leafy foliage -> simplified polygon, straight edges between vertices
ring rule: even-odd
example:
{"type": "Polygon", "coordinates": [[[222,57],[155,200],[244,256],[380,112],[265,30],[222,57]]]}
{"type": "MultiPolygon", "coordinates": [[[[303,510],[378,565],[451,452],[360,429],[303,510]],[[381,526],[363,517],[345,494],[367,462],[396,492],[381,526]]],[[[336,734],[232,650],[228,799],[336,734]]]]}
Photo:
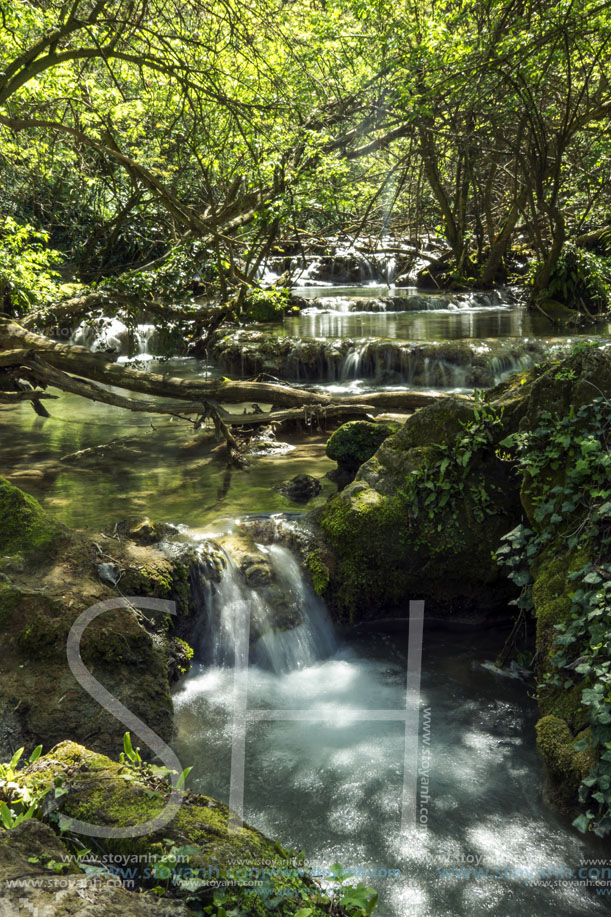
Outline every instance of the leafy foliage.
{"type": "MultiPolygon", "coordinates": [[[[24,821],[40,815],[41,803],[45,796],[49,793],[51,788],[43,790],[37,790],[30,785],[19,780],[18,766],[24,751],[23,746],[13,756],[8,764],[0,764],[0,820],[4,828],[8,830],[16,827],[24,821]]],[[[38,745],[28,758],[28,764],[32,764],[39,758],[42,751],[42,746],[38,745]]]]}
{"type": "Polygon", "coordinates": [[[428,460],[409,475],[406,488],[401,492],[408,503],[411,524],[415,525],[423,517],[436,522],[438,532],[449,525],[457,525],[459,521],[454,515],[453,507],[468,491],[473,503],[474,518],[478,522],[497,512],[493,495],[487,491],[482,480],[470,478],[474,458],[494,441],[494,431],[502,428],[502,412],[480,399],[473,411],[473,418],[462,424],[463,430],[452,443],[443,443],[435,446],[437,455],[434,461],[428,460]]]}
{"type": "Polygon", "coordinates": [[[7,217],[0,221],[0,310],[10,314],[27,311],[33,307],[41,307],[60,297],[60,276],[52,267],[63,260],[61,253],[48,247],[49,234],[29,224],[19,224],[11,217],[7,217]]]}
{"type": "MultiPolygon", "coordinates": [[[[527,492],[533,499],[536,531],[521,525],[506,536],[505,543],[497,552],[499,559],[509,567],[509,575],[522,591],[518,604],[527,609],[532,607],[532,568],[544,550],[556,544],[559,550],[584,550],[589,560],[569,575],[574,585],[568,621],[556,625],[555,647],[551,661],[555,673],[548,676],[547,686],[568,690],[575,686],[581,687],[581,703],[588,711],[593,746],[599,762],[580,786],[580,800],[589,808],[573,822],[582,831],[590,829],[602,837],[611,832],[611,562],[611,402],[600,397],[561,418],[545,411],[535,430],[511,435],[500,444],[515,451],[518,468],[525,474],[527,492]]],[[[588,740],[574,748],[581,751],[588,746],[588,740]]]]}
{"type": "Polygon", "coordinates": [[[554,267],[546,292],[553,299],[557,299],[572,308],[592,314],[602,313],[609,310],[611,291],[611,261],[567,243],[554,267]]]}
{"type": "Polygon", "coordinates": [[[243,318],[251,322],[272,322],[281,320],[286,312],[289,305],[290,291],[286,288],[274,288],[266,290],[254,288],[247,293],[243,310],[243,318]]]}

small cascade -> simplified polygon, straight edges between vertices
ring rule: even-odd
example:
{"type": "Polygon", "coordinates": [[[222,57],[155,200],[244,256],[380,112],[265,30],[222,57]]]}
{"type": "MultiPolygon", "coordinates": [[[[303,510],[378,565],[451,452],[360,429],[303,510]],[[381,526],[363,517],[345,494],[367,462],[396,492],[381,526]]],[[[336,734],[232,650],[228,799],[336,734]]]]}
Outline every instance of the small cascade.
{"type": "Polygon", "coordinates": [[[363,358],[367,351],[368,343],[355,346],[349,350],[343,360],[340,371],[340,381],[344,381],[352,379],[357,379],[363,377],[363,358]]]}
{"type": "Polygon", "coordinates": [[[154,338],[156,331],[154,324],[139,324],[134,330],[134,342],[137,355],[141,358],[152,357],[151,346],[154,342],[154,338]]]}
{"type": "Polygon", "coordinates": [[[306,667],[334,652],[335,642],[332,625],[325,608],[308,583],[294,555],[286,548],[276,543],[269,546],[256,545],[256,554],[232,556],[224,550],[224,566],[218,577],[211,578],[206,563],[202,560],[200,584],[193,590],[194,600],[199,608],[200,624],[192,639],[198,658],[207,664],[224,667],[234,665],[235,649],[248,638],[250,662],[278,674],[306,667]]]}
{"type": "Polygon", "coordinates": [[[417,342],[407,340],[367,338],[308,338],[274,337],[258,331],[242,330],[218,339],[213,346],[211,354],[221,369],[231,374],[254,375],[265,372],[277,377],[297,382],[327,384],[369,379],[381,385],[407,385],[411,387],[455,390],[459,389],[488,388],[501,381],[511,372],[530,368],[551,350],[546,341],[506,338],[472,341],[468,340],[417,342]]]}
{"type": "Polygon", "coordinates": [[[288,272],[293,283],[302,286],[360,285],[379,284],[391,287],[396,279],[413,257],[413,247],[408,244],[401,245],[390,237],[385,239],[371,240],[367,243],[355,245],[338,239],[328,239],[326,244],[306,253],[279,255],[270,257],[260,271],[258,279],[261,283],[271,285],[288,272]]]}
{"type": "Polygon", "coordinates": [[[131,327],[117,317],[108,318],[104,317],[92,322],[82,322],[72,335],[70,342],[86,347],[94,352],[108,351],[124,359],[136,357],[140,359],[152,358],[154,354],[156,329],[153,324],[140,324],[131,327]]]}

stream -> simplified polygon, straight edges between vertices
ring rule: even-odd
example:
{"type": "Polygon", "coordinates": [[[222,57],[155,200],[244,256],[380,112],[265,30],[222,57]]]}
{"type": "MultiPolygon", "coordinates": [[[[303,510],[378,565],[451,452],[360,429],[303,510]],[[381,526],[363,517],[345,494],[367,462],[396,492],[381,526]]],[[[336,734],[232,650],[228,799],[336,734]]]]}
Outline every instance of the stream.
{"type": "MultiPolygon", "coordinates": [[[[247,694],[244,819],[290,848],[306,850],[311,874],[322,876],[336,861],[380,892],[379,917],[460,917],[474,914],[517,915],[578,915],[605,913],[604,903],[568,882],[553,888],[536,880],[561,878],[596,854],[549,810],[542,798],[543,773],[535,745],[536,704],[528,698],[527,683],[487,669],[499,648],[499,633],[425,631],[420,699],[421,723],[419,736],[421,773],[429,775],[428,800],[420,793],[418,803],[429,811],[425,826],[415,823],[400,831],[405,741],[404,723],[382,721],[378,712],[404,710],[406,701],[407,625],[367,633],[333,634],[323,608],[303,580],[299,567],[275,548],[283,587],[306,619],[296,631],[264,636],[251,647],[247,694]]],[[[232,746],[234,673],[232,654],[237,620],[257,615],[259,598],[241,583],[236,569],[229,568],[208,614],[221,616],[212,640],[204,634],[196,649],[200,660],[175,695],[177,735],[175,746],[183,765],[194,764],[190,786],[214,797],[229,800],[232,746]]]]}
{"type": "MultiPolygon", "coordinates": [[[[266,627],[266,603],[242,582],[230,559],[220,584],[202,606],[194,667],[176,691],[176,750],[184,766],[193,765],[190,788],[226,801],[230,798],[235,654],[241,621],[256,619],[263,635],[251,646],[245,731],[244,819],[290,848],[305,849],[313,871],[339,862],[380,892],[379,917],[460,917],[475,914],[528,917],[606,913],[603,899],[572,882],[553,882],[597,853],[547,806],[543,798],[543,773],[535,745],[536,704],[529,698],[530,683],[486,668],[503,644],[505,633],[424,629],[419,744],[431,751],[427,824],[400,830],[405,734],[404,722],[380,718],[375,711],[406,710],[407,625],[347,633],[334,630],[325,609],[306,584],[296,561],[282,546],[265,546],[285,603],[297,611],[301,624],[285,631],[266,627]],[[541,871],[549,870],[550,885],[536,883],[541,871]],[[278,710],[300,712],[297,719],[278,710]]],[[[194,543],[249,514],[294,513],[295,505],[272,488],[299,472],[320,477],[324,490],[307,507],[321,505],[336,489],[324,475],[335,466],[324,454],[325,430],[284,437],[280,448],[263,449],[248,470],[228,472],[213,440],[189,433],[184,425],[162,418],[152,419],[64,395],[51,405],[52,419],[37,418],[28,406],[0,409],[0,472],[37,497],[59,520],[73,527],[104,528],[133,513],[179,524],[194,543]]],[[[488,302],[474,296],[454,300],[419,291],[361,284],[356,287],[309,285],[294,291],[307,302],[300,315],[264,329],[277,337],[362,341],[340,357],[350,369],[307,382],[337,391],[364,391],[400,385],[386,364],[367,363],[365,346],[389,341],[395,345],[464,343],[475,348],[516,346],[515,355],[490,365],[495,381],[540,359],[541,354],[569,340],[504,294],[488,302]]],[[[203,377],[219,368],[184,356],[159,363],[150,351],[151,330],[144,326],[139,332],[138,358],[173,376],[203,377]]],[[[468,388],[468,375],[433,371],[420,378],[420,387],[453,391],[468,388]]],[[[79,339],[93,348],[123,347],[122,329],[115,321],[103,334],[79,339]]],[[[427,373],[438,358],[427,351],[427,373]]],[[[440,349],[439,364],[447,365],[447,352],[440,349]]]]}

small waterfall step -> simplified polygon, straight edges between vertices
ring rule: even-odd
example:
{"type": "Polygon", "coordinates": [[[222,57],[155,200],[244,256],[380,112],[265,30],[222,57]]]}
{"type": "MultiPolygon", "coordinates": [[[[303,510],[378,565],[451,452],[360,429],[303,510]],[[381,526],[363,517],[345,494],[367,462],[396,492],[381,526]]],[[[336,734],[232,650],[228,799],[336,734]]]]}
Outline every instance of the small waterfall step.
{"type": "Polygon", "coordinates": [[[381,296],[379,291],[374,295],[343,295],[339,290],[333,295],[322,295],[320,288],[314,296],[310,290],[296,291],[292,300],[300,305],[303,315],[325,312],[357,313],[427,312],[431,311],[468,312],[496,309],[509,309],[515,307],[515,299],[510,291],[499,291],[447,294],[426,293],[414,290],[408,293],[403,291],[381,296]]]}
{"type": "Polygon", "coordinates": [[[293,382],[312,383],[329,383],[371,378],[380,384],[401,385],[417,388],[454,389],[487,388],[499,382],[512,372],[530,368],[555,349],[563,347],[560,342],[541,339],[508,338],[472,340],[418,342],[388,339],[332,339],[279,337],[268,332],[242,330],[232,333],[218,335],[212,347],[212,355],[221,370],[231,375],[250,376],[265,373],[293,382]]]}
{"type": "Polygon", "coordinates": [[[234,666],[236,647],[248,645],[251,663],[276,673],[282,673],[306,667],[330,655],[335,650],[335,637],[327,610],[313,590],[293,553],[281,544],[261,545],[245,534],[232,532],[214,539],[214,550],[221,552],[222,560],[214,575],[210,575],[209,545],[200,547],[200,582],[194,591],[197,605],[197,623],[191,640],[198,661],[215,666],[234,666]]]}

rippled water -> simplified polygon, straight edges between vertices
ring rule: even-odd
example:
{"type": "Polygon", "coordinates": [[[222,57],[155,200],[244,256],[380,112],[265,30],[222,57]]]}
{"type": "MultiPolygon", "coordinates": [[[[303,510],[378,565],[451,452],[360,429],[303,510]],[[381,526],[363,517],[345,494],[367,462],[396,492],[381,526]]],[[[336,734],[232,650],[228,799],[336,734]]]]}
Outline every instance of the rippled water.
{"type": "MultiPolygon", "coordinates": [[[[430,800],[427,826],[399,831],[405,737],[402,723],[361,720],[363,708],[405,709],[406,641],[400,634],[379,634],[345,641],[331,657],[281,675],[251,666],[248,678],[248,704],[251,714],[246,746],[245,819],[291,848],[306,849],[310,863],[325,868],[338,861],[346,868],[360,869],[363,880],[380,891],[379,917],[458,917],[483,914],[524,917],[605,913],[602,900],[575,886],[538,887],[527,882],[535,870],[576,867],[593,852],[550,812],[542,798],[543,774],[534,743],[535,704],[528,699],[524,683],[492,674],[480,665],[499,650],[500,638],[425,634],[421,706],[430,728],[430,800]],[[307,713],[312,721],[261,721],[253,711],[280,707],[307,713]],[[475,863],[491,872],[489,878],[458,877],[455,871],[475,863]],[[380,870],[400,870],[400,878],[383,878],[380,870]]],[[[195,764],[189,782],[198,790],[228,800],[232,728],[231,707],[233,676],[231,668],[197,667],[176,695],[177,750],[184,765],[195,764]]]]}

